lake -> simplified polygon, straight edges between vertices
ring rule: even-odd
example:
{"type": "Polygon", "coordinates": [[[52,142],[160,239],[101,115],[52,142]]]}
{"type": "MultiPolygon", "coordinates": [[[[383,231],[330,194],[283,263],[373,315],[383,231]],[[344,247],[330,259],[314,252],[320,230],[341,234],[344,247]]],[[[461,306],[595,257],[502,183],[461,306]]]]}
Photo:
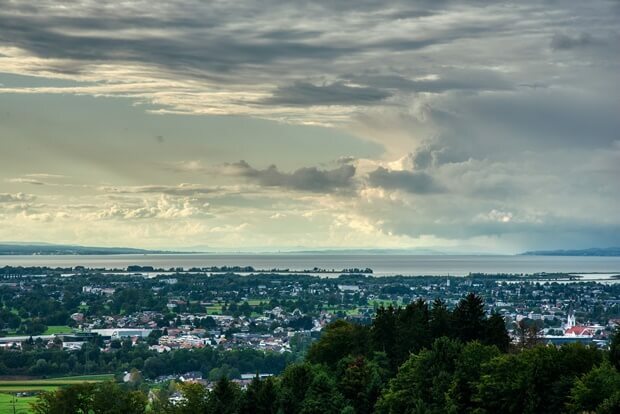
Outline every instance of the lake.
{"type": "Polygon", "coordinates": [[[427,275],[447,275],[462,276],[471,272],[490,273],[532,273],[543,272],[620,274],[620,257],[513,256],[449,255],[374,255],[352,254],[155,254],[151,255],[92,255],[70,256],[0,256],[0,266],[33,266],[72,267],[80,265],[95,268],[125,268],[129,265],[149,265],[159,268],[184,267],[237,266],[252,266],[256,269],[270,269],[275,268],[297,270],[311,269],[315,267],[326,269],[361,268],[369,267],[374,270],[375,275],[408,275],[412,276],[427,275]]]}

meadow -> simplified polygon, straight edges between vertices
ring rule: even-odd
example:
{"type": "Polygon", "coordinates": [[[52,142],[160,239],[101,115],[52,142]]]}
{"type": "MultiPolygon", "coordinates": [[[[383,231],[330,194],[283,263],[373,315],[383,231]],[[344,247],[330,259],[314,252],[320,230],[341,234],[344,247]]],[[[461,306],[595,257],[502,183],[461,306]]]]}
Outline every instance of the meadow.
{"type": "Polygon", "coordinates": [[[64,386],[87,382],[98,382],[111,380],[115,377],[109,373],[102,375],[92,375],[42,379],[12,379],[0,380],[0,414],[24,414],[31,413],[30,407],[30,403],[35,402],[37,398],[36,394],[47,391],[52,391],[64,386]]]}

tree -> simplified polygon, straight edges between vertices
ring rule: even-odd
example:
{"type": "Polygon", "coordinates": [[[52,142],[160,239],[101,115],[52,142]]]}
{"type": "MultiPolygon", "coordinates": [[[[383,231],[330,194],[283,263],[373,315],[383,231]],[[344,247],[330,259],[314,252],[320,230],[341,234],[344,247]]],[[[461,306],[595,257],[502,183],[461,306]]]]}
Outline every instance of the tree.
{"type": "Polygon", "coordinates": [[[278,407],[278,392],[274,380],[269,377],[264,380],[260,380],[257,375],[248,386],[243,395],[240,411],[241,414],[276,414],[278,407]]]}
{"type": "Polygon", "coordinates": [[[70,386],[53,391],[42,393],[37,401],[32,404],[32,410],[37,414],[63,414],[67,413],[84,414],[88,414],[92,407],[93,394],[95,385],[88,383],[84,383],[70,386]]]}
{"type": "Polygon", "coordinates": [[[151,401],[150,407],[150,411],[154,414],[173,414],[176,412],[174,404],[170,400],[171,395],[172,395],[176,388],[176,386],[172,381],[167,388],[163,388],[151,390],[149,393],[149,398],[151,401]]]}
{"type": "Polygon", "coordinates": [[[29,370],[31,374],[36,375],[44,375],[48,374],[50,370],[50,366],[48,362],[44,359],[38,359],[36,363],[29,370]]]}
{"type": "Polygon", "coordinates": [[[149,345],[156,345],[158,342],[159,338],[163,335],[162,331],[158,329],[155,329],[151,331],[146,340],[149,345]]]}
{"type": "Polygon", "coordinates": [[[449,413],[455,413],[472,412],[478,405],[475,400],[475,396],[482,371],[483,365],[492,359],[500,355],[499,350],[494,346],[486,346],[477,341],[473,341],[466,344],[463,348],[457,360],[453,379],[447,397],[448,401],[447,405],[449,413]]]}
{"type": "Polygon", "coordinates": [[[451,312],[448,310],[444,301],[438,298],[433,303],[431,308],[429,324],[431,336],[435,339],[444,336],[451,336],[451,312]]]}
{"type": "Polygon", "coordinates": [[[280,382],[280,405],[281,409],[284,414],[294,414],[300,411],[302,401],[304,400],[307,392],[316,374],[315,371],[318,370],[308,363],[292,365],[286,368],[281,377],[280,382]]]}
{"type": "Polygon", "coordinates": [[[396,348],[396,314],[397,312],[391,304],[388,308],[382,306],[377,309],[376,314],[371,327],[370,334],[372,348],[377,351],[385,353],[388,358],[392,371],[395,372],[398,367],[395,356],[396,348]]]}
{"type": "Polygon", "coordinates": [[[382,381],[376,365],[363,357],[359,356],[354,358],[350,357],[340,360],[338,376],[339,380],[338,388],[348,404],[353,408],[355,413],[360,414],[370,414],[381,392],[382,381]]]}
{"type": "Polygon", "coordinates": [[[603,401],[598,407],[597,414],[616,414],[620,412],[620,389],[614,393],[608,398],[603,401]]]}
{"type": "Polygon", "coordinates": [[[104,414],[145,413],[147,402],[146,396],[141,392],[122,389],[119,385],[112,382],[104,382],[96,385],[87,383],[74,385],[51,392],[43,393],[37,402],[32,405],[33,411],[38,414],[58,414],[62,413],[95,414],[104,414]]]}
{"type": "Polygon", "coordinates": [[[453,312],[453,328],[458,338],[465,342],[482,338],[484,334],[485,318],[483,299],[473,293],[470,293],[458,303],[453,312]]]}
{"type": "Polygon", "coordinates": [[[239,412],[241,399],[241,391],[237,384],[233,383],[227,377],[222,376],[217,382],[212,391],[208,394],[207,403],[207,412],[213,414],[235,414],[239,412]]]}
{"type": "Polygon", "coordinates": [[[506,329],[504,318],[499,314],[494,312],[484,323],[484,333],[482,339],[483,344],[494,345],[503,352],[507,352],[510,346],[511,340],[506,329]]]}
{"type": "Polygon", "coordinates": [[[187,414],[208,413],[208,403],[207,399],[208,395],[206,388],[197,383],[188,383],[180,385],[180,389],[184,399],[181,403],[177,404],[174,408],[174,414],[187,414]]]}
{"type": "Polygon", "coordinates": [[[614,407],[619,407],[620,398],[620,373],[608,363],[606,362],[595,368],[577,380],[570,394],[570,402],[567,404],[571,412],[577,413],[598,411],[599,407],[602,409],[608,410],[614,407]]]}
{"type": "Polygon", "coordinates": [[[477,386],[477,391],[474,399],[482,409],[482,412],[491,413],[501,413],[505,414],[518,413],[526,413],[525,406],[527,397],[525,388],[528,380],[527,369],[527,365],[525,361],[517,355],[500,355],[487,363],[483,369],[483,372],[477,386]]]}
{"type": "Polygon", "coordinates": [[[93,395],[92,408],[94,414],[107,414],[144,413],[147,405],[147,398],[141,391],[130,391],[124,390],[118,385],[112,382],[105,382],[97,385],[93,395]]]}
{"type": "Polygon", "coordinates": [[[430,347],[432,343],[432,339],[430,334],[428,305],[422,299],[415,302],[411,303],[399,312],[398,312],[396,324],[396,350],[395,355],[398,366],[407,359],[411,353],[418,353],[421,349],[430,347]]]}
{"type": "Polygon", "coordinates": [[[517,333],[519,340],[519,346],[522,348],[532,348],[540,344],[541,344],[540,330],[538,326],[534,321],[530,321],[523,319],[517,323],[517,333]]]}
{"type": "Polygon", "coordinates": [[[332,378],[324,372],[319,372],[313,379],[301,405],[300,414],[339,414],[344,406],[344,400],[342,396],[338,391],[332,378]]]}
{"type": "Polygon", "coordinates": [[[419,412],[442,413],[446,411],[446,396],[450,388],[458,357],[461,351],[462,344],[458,341],[444,337],[436,340],[430,350],[423,350],[419,354],[411,356],[400,368],[395,378],[390,381],[389,385],[382,395],[377,404],[377,414],[393,414],[409,412],[419,412]]]}
{"type": "Polygon", "coordinates": [[[151,379],[155,378],[165,372],[166,366],[161,357],[151,356],[145,360],[143,367],[143,372],[146,377],[151,379]]]}
{"type": "Polygon", "coordinates": [[[617,327],[611,338],[609,356],[611,364],[616,368],[616,370],[620,371],[620,327],[617,327]]]}
{"type": "Polygon", "coordinates": [[[506,354],[495,357],[484,365],[477,388],[476,401],[485,412],[518,413],[555,413],[563,411],[568,401],[568,395],[573,382],[581,375],[587,372],[601,361],[601,353],[593,348],[587,348],[582,345],[569,345],[559,348],[540,345],[514,354],[506,354]]]}
{"type": "Polygon", "coordinates": [[[337,364],[339,360],[349,355],[365,355],[369,349],[367,348],[369,335],[368,328],[342,320],[339,320],[327,326],[320,339],[313,344],[308,351],[307,358],[310,362],[317,363],[322,363],[334,368],[337,364]]]}

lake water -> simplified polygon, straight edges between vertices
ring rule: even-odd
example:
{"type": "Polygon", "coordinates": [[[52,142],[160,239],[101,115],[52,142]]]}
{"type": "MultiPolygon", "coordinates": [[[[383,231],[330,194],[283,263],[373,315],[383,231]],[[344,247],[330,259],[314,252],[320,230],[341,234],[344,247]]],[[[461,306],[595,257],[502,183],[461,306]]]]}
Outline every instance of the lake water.
{"type": "Polygon", "coordinates": [[[620,274],[620,257],[501,256],[431,255],[377,255],[325,254],[174,254],[156,255],[95,255],[73,256],[0,256],[0,266],[34,266],[71,267],[80,265],[95,268],[125,268],[129,265],[149,265],[159,268],[183,267],[238,266],[252,266],[256,269],[281,269],[302,270],[316,267],[325,269],[362,268],[368,267],[374,270],[375,275],[452,275],[457,276],[466,275],[471,272],[490,273],[532,273],[543,272],[620,274]]]}

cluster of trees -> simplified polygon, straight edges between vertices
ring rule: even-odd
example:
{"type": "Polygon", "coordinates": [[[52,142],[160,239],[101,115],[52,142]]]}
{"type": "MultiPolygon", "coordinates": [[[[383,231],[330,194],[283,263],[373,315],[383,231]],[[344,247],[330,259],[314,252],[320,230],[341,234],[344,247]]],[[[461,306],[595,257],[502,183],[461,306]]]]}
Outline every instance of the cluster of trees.
{"type": "Polygon", "coordinates": [[[559,348],[540,346],[505,355],[494,346],[483,345],[476,341],[465,344],[458,340],[444,337],[436,340],[432,347],[410,357],[392,378],[384,360],[379,355],[371,360],[361,356],[346,356],[333,368],[306,362],[289,366],[279,378],[254,379],[244,390],[223,376],[210,392],[202,384],[180,384],[181,398],[171,402],[174,389],[163,388],[153,392],[151,405],[147,408],[146,393],[110,384],[74,386],[45,394],[34,407],[37,414],[83,413],[110,414],[130,413],[176,414],[204,413],[213,414],[324,414],[477,413],[591,413],[608,414],[617,413],[620,408],[620,372],[611,362],[611,355],[579,345],[570,345],[559,348]]]}
{"type": "Polygon", "coordinates": [[[178,350],[166,353],[159,353],[149,350],[147,344],[132,346],[131,341],[113,343],[113,352],[101,352],[100,343],[85,343],[80,350],[69,352],[63,351],[59,346],[49,350],[40,340],[23,342],[23,351],[19,352],[11,350],[0,349],[0,375],[14,376],[19,375],[39,376],[78,375],[130,371],[134,369],[141,370],[145,378],[152,379],[162,375],[181,374],[192,371],[201,371],[205,377],[218,378],[222,375],[237,379],[242,373],[260,372],[277,374],[282,372],[286,366],[294,361],[296,356],[290,353],[263,352],[251,349],[241,349],[226,351],[208,347],[194,350],[178,350]]]}
{"type": "Polygon", "coordinates": [[[16,295],[12,292],[5,289],[0,290],[0,296],[2,303],[10,306],[4,306],[0,308],[0,329],[5,329],[17,334],[28,335],[38,335],[44,332],[49,325],[65,325],[70,318],[70,314],[64,305],[55,300],[50,298],[42,287],[36,286],[27,295],[16,295]]]}
{"type": "Polygon", "coordinates": [[[476,341],[465,344],[449,338],[439,338],[431,348],[409,358],[400,368],[396,376],[388,384],[376,404],[376,412],[381,414],[405,412],[451,413],[473,412],[478,413],[529,413],[590,412],[611,413],[620,408],[620,374],[609,362],[601,351],[579,345],[568,345],[561,348],[540,345],[514,353],[502,354],[496,347],[483,345],[476,341]]]}
{"type": "Polygon", "coordinates": [[[142,413],[146,411],[148,399],[144,392],[122,387],[112,382],[95,383],[88,383],[78,384],[41,394],[37,402],[32,405],[32,411],[38,414],[48,414],[85,413],[102,414],[142,413]]]}
{"type": "MultiPolygon", "coordinates": [[[[139,397],[130,390],[117,389],[119,404],[138,401],[130,412],[110,407],[106,412],[91,408],[94,413],[147,412],[167,414],[205,413],[244,414],[248,413],[271,414],[326,414],[469,413],[488,414],[500,412],[505,414],[520,413],[595,412],[601,414],[620,413],[620,331],[614,335],[609,352],[578,344],[556,347],[530,343],[525,346],[514,346],[509,343],[503,321],[496,314],[486,318],[480,297],[469,295],[452,310],[447,310],[442,302],[436,302],[429,306],[420,300],[401,309],[393,308],[381,309],[371,326],[363,326],[340,320],[328,326],[320,339],[311,346],[304,362],[289,365],[279,377],[255,380],[244,390],[223,376],[211,391],[199,384],[182,384],[179,389],[181,397],[174,402],[169,398],[174,390],[164,388],[152,394],[152,403],[142,408],[139,397]]],[[[97,387],[89,394],[80,394],[80,388],[73,391],[69,388],[44,395],[36,409],[39,414],[88,411],[69,410],[67,404],[96,401],[97,387]]]]}
{"type": "Polygon", "coordinates": [[[478,340],[483,344],[496,346],[500,351],[507,351],[510,343],[503,318],[496,313],[487,318],[485,313],[483,300],[475,294],[469,294],[452,310],[448,309],[445,303],[439,299],[435,300],[430,307],[424,300],[417,300],[403,308],[390,306],[379,308],[371,325],[367,326],[351,324],[341,320],[336,322],[329,327],[318,342],[308,352],[308,360],[314,363],[324,364],[333,367],[347,354],[370,356],[374,353],[383,353],[388,361],[392,373],[412,354],[416,354],[423,349],[428,349],[437,338],[446,337],[457,339],[463,342],[478,340]]]}

